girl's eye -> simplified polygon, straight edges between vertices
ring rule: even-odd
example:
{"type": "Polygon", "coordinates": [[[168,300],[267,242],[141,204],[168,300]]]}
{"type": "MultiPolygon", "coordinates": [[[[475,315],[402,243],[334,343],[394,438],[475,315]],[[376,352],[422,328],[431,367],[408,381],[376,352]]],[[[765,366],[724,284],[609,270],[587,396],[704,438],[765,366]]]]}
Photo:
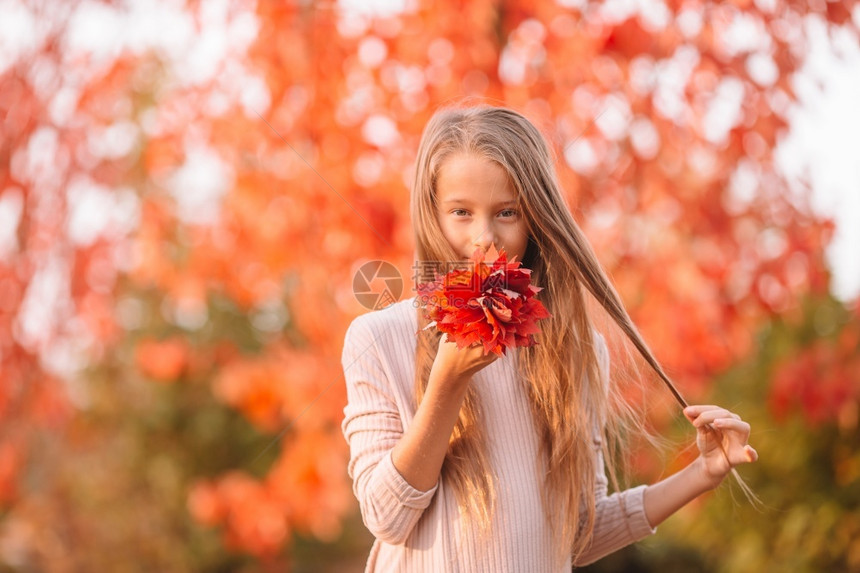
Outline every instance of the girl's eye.
{"type": "MultiPolygon", "coordinates": [[[[518,211],[514,209],[505,209],[499,213],[499,216],[506,218],[513,218],[518,215],[518,211]]],[[[451,211],[452,215],[459,217],[464,217],[469,216],[469,211],[465,209],[455,209],[451,211]]]]}

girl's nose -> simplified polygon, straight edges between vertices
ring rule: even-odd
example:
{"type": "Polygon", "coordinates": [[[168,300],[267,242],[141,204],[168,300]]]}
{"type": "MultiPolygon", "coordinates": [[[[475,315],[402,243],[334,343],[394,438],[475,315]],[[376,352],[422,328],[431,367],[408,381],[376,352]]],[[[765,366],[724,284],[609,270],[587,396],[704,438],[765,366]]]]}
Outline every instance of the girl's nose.
{"type": "Polygon", "coordinates": [[[494,242],[495,237],[491,226],[485,225],[478,229],[477,229],[473,244],[474,247],[480,247],[485,253],[494,242]]]}

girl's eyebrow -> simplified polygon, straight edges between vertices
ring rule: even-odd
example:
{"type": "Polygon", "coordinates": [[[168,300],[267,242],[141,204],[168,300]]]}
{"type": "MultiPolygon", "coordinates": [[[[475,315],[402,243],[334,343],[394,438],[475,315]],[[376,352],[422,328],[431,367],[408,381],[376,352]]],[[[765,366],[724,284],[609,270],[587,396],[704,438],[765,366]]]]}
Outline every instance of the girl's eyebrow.
{"type": "MultiPolygon", "coordinates": [[[[441,203],[448,204],[458,203],[461,204],[471,204],[470,200],[458,198],[451,198],[444,201],[441,203]]],[[[518,203],[516,199],[511,199],[513,200],[504,201],[494,204],[493,207],[497,207],[511,205],[515,205],[518,203]]]]}

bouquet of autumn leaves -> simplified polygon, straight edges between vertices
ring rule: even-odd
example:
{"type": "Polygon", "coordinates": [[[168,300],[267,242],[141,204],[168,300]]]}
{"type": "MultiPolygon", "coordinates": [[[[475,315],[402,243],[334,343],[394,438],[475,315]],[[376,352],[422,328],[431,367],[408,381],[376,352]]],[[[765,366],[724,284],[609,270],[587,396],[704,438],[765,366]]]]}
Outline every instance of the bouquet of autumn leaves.
{"type": "Polygon", "coordinates": [[[479,341],[483,346],[485,355],[492,351],[500,356],[505,354],[507,348],[526,347],[537,344],[534,335],[541,333],[536,321],[551,316],[542,303],[533,297],[543,288],[530,285],[531,269],[521,268],[521,263],[514,259],[509,262],[504,249],[498,250],[498,258],[491,264],[484,263],[485,253],[478,247],[470,260],[472,268],[454,270],[442,276],[436,273],[435,280],[418,285],[419,300],[423,304],[425,317],[432,322],[425,328],[435,326],[462,349],[479,341]]]}

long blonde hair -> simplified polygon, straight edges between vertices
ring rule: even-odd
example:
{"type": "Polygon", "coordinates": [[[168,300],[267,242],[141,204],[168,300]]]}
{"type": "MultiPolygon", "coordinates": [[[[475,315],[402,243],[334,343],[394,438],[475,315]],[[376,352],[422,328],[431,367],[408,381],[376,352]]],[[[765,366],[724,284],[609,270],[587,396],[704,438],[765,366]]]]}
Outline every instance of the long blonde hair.
{"type": "MultiPolygon", "coordinates": [[[[522,265],[532,270],[532,282],[544,289],[538,296],[553,316],[542,321],[539,345],[519,349],[518,367],[528,393],[533,420],[539,437],[545,471],[544,504],[548,515],[560,511],[561,530],[553,528],[561,553],[581,554],[591,542],[595,516],[596,459],[593,453],[595,430],[604,435],[601,444],[613,484],[617,487],[612,453],[624,431],[620,419],[614,415],[617,404],[611,389],[607,393],[608,375],[600,366],[596,337],[587,308],[587,294],[592,295],[678,399],[683,402],[637,330],[570,211],[558,185],[551,153],[541,132],[521,114],[503,107],[447,107],[436,112],[426,126],[419,146],[411,198],[411,209],[420,281],[432,280],[435,262],[457,260],[457,255],[441,234],[435,201],[437,176],[444,161],[455,153],[467,152],[490,159],[505,169],[517,192],[519,207],[528,225],[529,241],[522,265]]],[[[443,477],[452,485],[462,512],[485,527],[490,521],[495,489],[477,397],[470,388],[456,423],[443,467],[443,477]]],[[[415,392],[417,406],[424,394],[441,335],[436,329],[423,329],[427,322],[420,307],[417,311],[420,329],[416,351],[415,392]]]]}

